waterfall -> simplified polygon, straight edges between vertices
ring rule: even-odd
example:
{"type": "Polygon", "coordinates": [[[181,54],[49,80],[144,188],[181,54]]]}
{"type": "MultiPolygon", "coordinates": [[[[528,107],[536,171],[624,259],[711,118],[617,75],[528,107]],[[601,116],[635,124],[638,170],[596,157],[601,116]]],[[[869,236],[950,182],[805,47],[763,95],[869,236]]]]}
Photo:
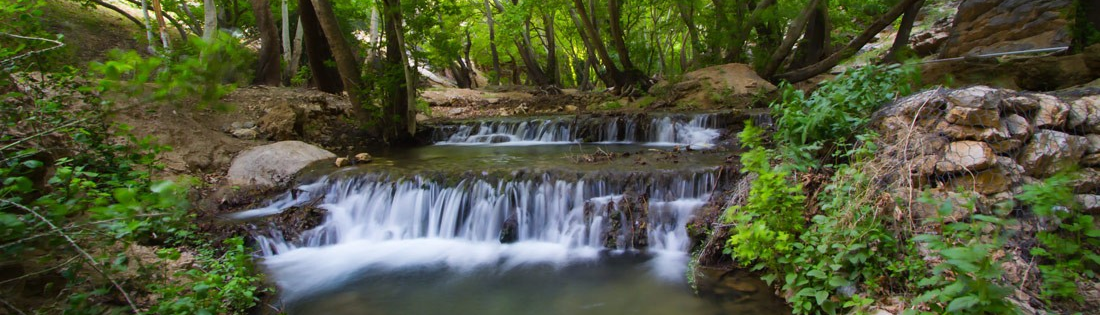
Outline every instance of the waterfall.
{"type": "Polygon", "coordinates": [[[448,145],[474,144],[515,145],[529,145],[584,142],[611,143],[638,143],[654,145],[681,145],[696,148],[711,148],[720,135],[717,114],[694,114],[692,115],[670,115],[656,116],[644,115],[581,117],[562,117],[526,120],[500,119],[477,121],[437,126],[433,138],[437,144],[448,145]]]}
{"type": "Polygon", "coordinates": [[[265,207],[240,216],[276,212],[319,199],[327,214],[321,225],[303,233],[295,240],[288,240],[277,230],[258,238],[265,264],[287,296],[314,291],[338,283],[357,271],[395,269],[433,266],[464,270],[486,267],[505,269],[532,264],[563,265],[597,259],[601,251],[611,250],[644,251],[658,256],[652,261],[656,275],[673,278],[681,277],[689,243],[686,227],[694,212],[706,202],[717,179],[713,171],[682,174],[609,175],[561,176],[547,173],[516,179],[466,178],[453,183],[445,183],[417,176],[394,179],[378,174],[346,179],[326,178],[315,184],[300,186],[295,194],[288,193],[265,207]],[[502,242],[510,234],[511,241],[502,242]]]}

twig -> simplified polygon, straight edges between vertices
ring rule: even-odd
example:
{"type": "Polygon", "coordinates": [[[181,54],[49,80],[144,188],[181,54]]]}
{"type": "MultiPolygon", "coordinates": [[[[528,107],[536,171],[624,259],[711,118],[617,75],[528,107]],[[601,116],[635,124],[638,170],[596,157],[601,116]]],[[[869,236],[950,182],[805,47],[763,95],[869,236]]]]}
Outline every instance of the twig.
{"type": "Polygon", "coordinates": [[[66,234],[51,221],[33,209],[7,199],[0,199],[0,202],[6,203],[30,213],[48,225],[52,229],[56,231],[59,235],[66,239],[66,241],[86,259],[88,260],[88,265],[110,282],[123,296],[129,305],[134,314],[140,314],[140,312],[130,297],[128,293],[124,290],[120,284],[108,275],[98,266],[97,261],[71,238],[66,234]]]}
{"type": "Polygon", "coordinates": [[[76,259],[80,256],[74,256],[62,263],[52,267],[30,273],[17,277],[9,279],[0,282],[0,286],[1,285],[14,281],[40,274],[54,270],[67,265],[71,263],[71,262],[76,259]]]}
{"type": "Polygon", "coordinates": [[[61,41],[44,38],[23,36],[12,34],[0,32],[0,36],[1,35],[22,39],[44,41],[50,42],[55,44],[55,46],[33,51],[27,52],[8,59],[0,60],[0,64],[12,62],[19,59],[25,58],[29,56],[34,54],[38,54],[65,46],[65,44],[61,41]]]}
{"type": "Polygon", "coordinates": [[[85,121],[88,119],[86,117],[81,119],[75,120],[65,124],[31,135],[0,148],[0,152],[7,150],[15,146],[32,139],[40,137],[46,134],[54,132],[60,130],[60,129],[69,127],[85,121]]]}
{"type": "Polygon", "coordinates": [[[0,303],[4,304],[7,307],[20,315],[26,315],[26,313],[25,313],[11,304],[5,300],[1,298],[0,299],[0,303]]]}

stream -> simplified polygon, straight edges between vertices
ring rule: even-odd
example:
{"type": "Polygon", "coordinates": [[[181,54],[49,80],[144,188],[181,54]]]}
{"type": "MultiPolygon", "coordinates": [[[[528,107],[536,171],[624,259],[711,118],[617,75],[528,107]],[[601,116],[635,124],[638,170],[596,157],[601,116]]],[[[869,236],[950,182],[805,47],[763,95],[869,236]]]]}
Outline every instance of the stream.
{"type": "Polygon", "coordinates": [[[274,214],[310,203],[326,211],[320,226],[289,238],[276,228],[256,237],[262,252],[261,265],[278,287],[289,314],[789,314],[778,299],[758,279],[739,279],[730,292],[694,292],[688,281],[690,239],[686,225],[719,187],[719,167],[730,154],[727,127],[717,113],[576,118],[572,116],[513,118],[460,122],[437,126],[433,145],[419,148],[378,150],[371,163],[357,167],[315,169],[291,191],[271,200],[267,206],[234,214],[237,219],[274,214]]]}

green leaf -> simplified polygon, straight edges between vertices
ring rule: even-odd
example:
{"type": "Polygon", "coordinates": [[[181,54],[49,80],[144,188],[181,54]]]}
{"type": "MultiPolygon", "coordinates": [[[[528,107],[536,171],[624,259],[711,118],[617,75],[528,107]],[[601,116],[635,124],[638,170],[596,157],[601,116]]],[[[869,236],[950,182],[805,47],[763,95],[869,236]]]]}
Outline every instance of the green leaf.
{"type": "Polygon", "coordinates": [[[947,312],[952,313],[956,313],[962,310],[968,309],[979,303],[979,299],[977,297],[969,295],[961,297],[955,299],[950,302],[946,310],[947,312]]]}
{"type": "Polygon", "coordinates": [[[35,169],[42,166],[43,164],[42,162],[35,160],[28,160],[21,163],[26,167],[31,169],[35,169]]]}
{"type": "Polygon", "coordinates": [[[829,295],[827,291],[819,291],[815,293],[815,295],[816,301],[818,305],[824,305],[829,295]]]}

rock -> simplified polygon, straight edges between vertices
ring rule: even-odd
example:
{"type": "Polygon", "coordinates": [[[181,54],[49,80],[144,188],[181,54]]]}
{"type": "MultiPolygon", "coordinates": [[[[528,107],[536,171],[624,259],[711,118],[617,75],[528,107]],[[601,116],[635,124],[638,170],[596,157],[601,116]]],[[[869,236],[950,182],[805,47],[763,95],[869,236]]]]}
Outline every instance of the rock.
{"type": "Polygon", "coordinates": [[[1100,133],[1100,95],[1090,95],[1073,101],[1074,106],[1077,106],[1087,108],[1088,116],[1084,123],[1086,125],[1078,129],[1083,129],[1089,132],[1096,133],[1100,133]]]}
{"type": "Polygon", "coordinates": [[[948,111],[945,117],[947,122],[958,125],[986,127],[996,127],[1001,123],[998,110],[970,108],[959,106],[952,106],[948,111]]]}
{"type": "Polygon", "coordinates": [[[1091,154],[1100,152],[1100,135],[1096,134],[1089,134],[1085,136],[1087,140],[1086,153],[1091,154]]]}
{"type": "Polygon", "coordinates": [[[993,165],[995,161],[995,155],[992,149],[987,143],[976,141],[958,141],[948,144],[942,160],[936,163],[936,174],[947,174],[965,171],[973,172],[986,169],[993,165]]]}
{"type": "Polygon", "coordinates": [[[995,128],[988,128],[958,125],[949,123],[945,121],[942,121],[936,125],[935,130],[953,140],[964,140],[985,141],[994,142],[1006,139],[1010,136],[1007,130],[1002,125],[995,128]]]}
{"type": "Polygon", "coordinates": [[[1036,98],[1039,108],[1033,119],[1035,126],[1039,128],[1060,128],[1065,125],[1069,114],[1069,106],[1062,101],[1052,96],[1043,94],[1036,94],[1032,96],[1036,98]]]}
{"type": "Polygon", "coordinates": [[[1090,108],[1088,102],[1076,101],[1068,104],[1069,108],[1067,119],[1067,128],[1076,128],[1087,123],[1090,116],[1096,117],[1096,114],[1091,113],[1092,108],[1090,108]]]}
{"type": "Polygon", "coordinates": [[[354,160],[356,164],[363,163],[368,163],[372,161],[372,157],[370,154],[366,153],[359,153],[354,156],[354,160]]]}
{"type": "Polygon", "coordinates": [[[995,154],[1000,155],[1010,154],[1014,152],[1020,148],[1023,144],[1023,140],[1013,139],[1007,139],[1001,141],[990,143],[989,144],[995,154]]]}
{"type": "Polygon", "coordinates": [[[1017,160],[1027,171],[1027,175],[1041,177],[1053,174],[1077,163],[1085,152],[1087,145],[1087,141],[1085,137],[1070,135],[1062,132],[1050,130],[1038,130],[1032,137],[1017,160]]]}
{"type": "Polygon", "coordinates": [[[1074,192],[1080,194],[1100,194],[1100,170],[1094,168],[1084,167],[1079,170],[1076,177],[1073,179],[1072,184],[1074,188],[1074,192]]]}
{"type": "Polygon", "coordinates": [[[1024,141],[1031,132],[1030,124],[1028,122],[1024,117],[1017,114],[1012,114],[1001,120],[1004,128],[1008,133],[1011,138],[1024,141]]]}
{"type": "Polygon", "coordinates": [[[334,158],[334,154],[328,151],[300,141],[282,141],[249,149],[239,154],[233,159],[227,175],[228,182],[233,185],[277,186],[286,182],[299,171],[311,163],[316,161],[334,158]]]}
{"type": "Polygon", "coordinates": [[[1003,97],[1003,93],[999,90],[984,86],[975,86],[969,88],[956,90],[949,92],[946,96],[946,100],[954,107],[960,107],[974,109],[999,110],[1003,97]]]}
{"type": "Polygon", "coordinates": [[[293,140],[298,138],[302,133],[304,119],[300,113],[292,106],[286,104],[282,104],[271,108],[268,111],[260,120],[260,131],[268,136],[272,139],[278,141],[293,140]]]}
{"type": "Polygon", "coordinates": [[[253,140],[257,138],[259,134],[255,129],[249,129],[243,128],[241,129],[236,129],[231,132],[232,135],[237,138],[247,140],[253,140]]]}
{"type": "Polygon", "coordinates": [[[256,127],[256,123],[252,121],[246,121],[242,123],[241,124],[241,128],[252,128],[256,127]]]}
{"type": "Polygon", "coordinates": [[[1086,166],[1095,167],[1100,166],[1100,153],[1096,153],[1094,154],[1090,154],[1086,155],[1081,158],[1081,164],[1086,166]]]}
{"type": "Polygon", "coordinates": [[[499,236],[499,240],[501,244],[513,243],[517,241],[519,237],[518,224],[518,220],[514,214],[510,216],[503,222],[499,236]]]}
{"type": "Polygon", "coordinates": [[[565,105],[564,110],[567,112],[576,112],[578,109],[578,107],[570,104],[571,105],[565,105]]]}
{"type": "Polygon", "coordinates": [[[1091,215],[1100,214],[1100,195],[1088,194],[1080,194],[1074,196],[1077,203],[1081,206],[1081,210],[1085,213],[1091,215]]]}
{"type": "Polygon", "coordinates": [[[967,218],[976,211],[974,207],[965,207],[970,204],[972,199],[969,194],[960,193],[952,191],[946,191],[935,189],[930,191],[916,192],[916,195],[920,196],[926,194],[937,202],[933,204],[929,204],[922,201],[914,202],[910,210],[917,217],[913,219],[932,219],[942,216],[945,223],[954,222],[967,218]],[[940,203],[951,203],[951,213],[941,214],[939,212],[942,208],[940,203]]]}
{"type": "Polygon", "coordinates": [[[964,0],[958,6],[957,13],[954,20],[955,26],[944,46],[940,57],[957,57],[969,55],[1053,47],[1066,46],[1070,45],[1069,20],[1063,12],[1071,10],[1073,0],[1050,0],[1014,1],[992,0],[964,0]]]}
{"type": "Polygon", "coordinates": [[[335,167],[342,167],[350,165],[349,161],[347,158],[343,157],[337,157],[334,162],[335,167]]]}
{"type": "Polygon", "coordinates": [[[999,193],[1006,192],[1020,180],[1020,175],[1023,171],[1023,168],[1010,158],[1004,157],[996,157],[996,166],[987,170],[974,173],[966,173],[951,177],[947,182],[946,185],[954,190],[961,189],[973,191],[983,195],[994,195],[999,193]]]}
{"type": "Polygon", "coordinates": [[[1033,111],[1039,108],[1038,101],[1032,98],[1024,96],[1012,96],[1004,99],[1004,103],[1006,106],[1006,108],[1017,113],[1024,113],[1033,111]]]}

